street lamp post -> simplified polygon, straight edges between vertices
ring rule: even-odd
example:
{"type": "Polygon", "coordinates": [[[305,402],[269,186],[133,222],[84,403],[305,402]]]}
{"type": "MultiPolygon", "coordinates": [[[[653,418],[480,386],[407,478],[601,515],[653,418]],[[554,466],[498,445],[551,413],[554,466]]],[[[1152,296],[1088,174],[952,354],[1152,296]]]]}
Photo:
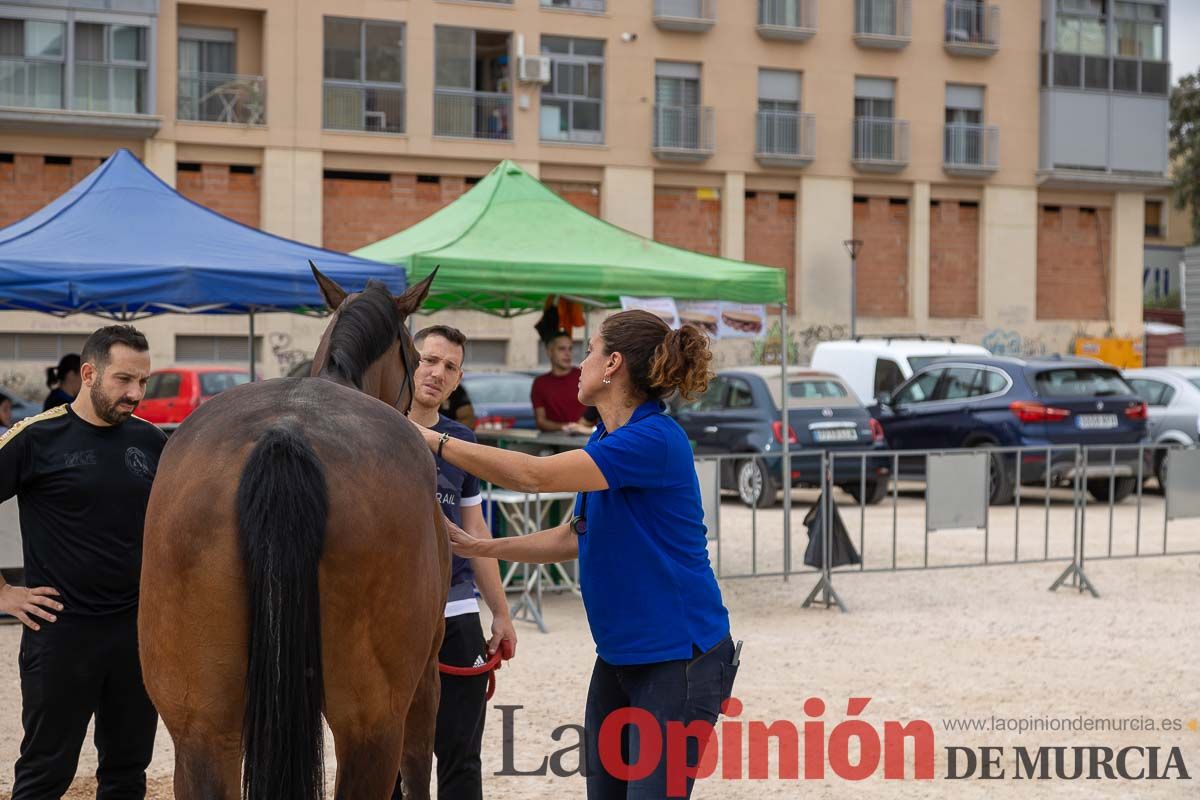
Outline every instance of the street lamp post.
{"type": "Polygon", "coordinates": [[[842,241],[851,259],[851,280],[850,303],[850,333],[851,339],[856,338],[856,264],[857,258],[864,244],[862,240],[853,239],[842,241]]]}

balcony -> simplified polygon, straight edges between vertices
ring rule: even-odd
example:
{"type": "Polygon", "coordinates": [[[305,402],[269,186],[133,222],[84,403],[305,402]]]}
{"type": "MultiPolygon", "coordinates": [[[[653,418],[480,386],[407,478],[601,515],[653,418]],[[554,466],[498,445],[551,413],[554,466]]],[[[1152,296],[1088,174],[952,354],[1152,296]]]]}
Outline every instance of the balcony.
{"type": "Polygon", "coordinates": [[[161,118],[147,114],[149,100],[147,70],[143,68],[78,63],[71,73],[63,62],[21,57],[0,57],[0,124],[7,130],[40,133],[95,136],[148,138],[155,134],[161,125],[161,118]]]}
{"type": "Polygon", "coordinates": [[[775,167],[804,167],[811,163],[815,156],[815,115],[811,113],[797,112],[759,111],[757,115],[756,158],[761,165],[775,167]]]}
{"type": "Polygon", "coordinates": [[[696,162],[707,160],[715,151],[715,112],[711,107],[689,106],[673,106],[655,105],[652,151],[661,160],[696,162]]]}
{"type": "Polygon", "coordinates": [[[398,86],[373,86],[354,83],[340,83],[327,80],[324,85],[323,114],[323,127],[327,130],[336,130],[398,134],[405,132],[405,90],[398,86]]]}
{"type": "Polygon", "coordinates": [[[434,100],[434,135],[448,137],[482,140],[512,141],[512,98],[509,94],[446,89],[436,89],[434,100]]]}
{"type": "Polygon", "coordinates": [[[591,13],[603,13],[606,9],[606,0],[540,0],[541,7],[547,8],[577,11],[591,13]]]}
{"type": "Polygon", "coordinates": [[[716,21],[716,0],[654,0],[653,22],[660,30],[694,33],[702,33],[711,29],[716,21]]]}
{"type": "Polygon", "coordinates": [[[179,73],[177,120],[182,121],[196,121],[229,124],[266,125],[265,82],[263,76],[250,76],[209,73],[185,73],[179,73]]]}
{"type": "Polygon", "coordinates": [[[854,40],[861,47],[888,49],[902,49],[908,45],[911,40],[911,25],[912,21],[911,0],[855,0],[855,19],[854,40]]]}
{"type": "Polygon", "coordinates": [[[948,0],[945,7],[945,19],[946,25],[944,46],[947,52],[953,55],[973,57],[988,57],[998,51],[999,42],[1000,9],[996,6],[990,6],[977,3],[972,0],[948,0]]]}
{"type": "Polygon", "coordinates": [[[908,165],[910,147],[909,124],[907,120],[873,117],[859,117],[852,121],[852,163],[859,171],[893,173],[900,172],[908,165]]]}
{"type": "Polygon", "coordinates": [[[817,31],[817,0],[758,0],[758,35],[765,39],[783,39],[795,42],[802,42],[813,37],[817,31]]]}
{"type": "Polygon", "coordinates": [[[994,126],[967,124],[946,124],[944,132],[944,145],[943,168],[947,174],[963,177],[977,177],[990,175],[998,170],[999,152],[999,128],[994,126]]]}

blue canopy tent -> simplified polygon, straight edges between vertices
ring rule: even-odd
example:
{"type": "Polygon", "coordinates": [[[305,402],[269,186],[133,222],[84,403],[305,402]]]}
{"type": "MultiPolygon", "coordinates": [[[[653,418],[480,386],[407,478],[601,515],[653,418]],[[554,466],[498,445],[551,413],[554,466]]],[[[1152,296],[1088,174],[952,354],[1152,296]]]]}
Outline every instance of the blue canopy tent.
{"type": "Polygon", "coordinates": [[[307,263],[311,259],[324,274],[351,290],[361,288],[369,278],[381,280],[396,294],[406,287],[405,269],[287,240],[240,224],[186,199],[156,176],[128,151],[122,148],[80,183],[36,213],[0,231],[0,309],[36,311],[61,316],[84,313],[128,321],[162,313],[249,314],[253,343],[253,314],[266,311],[324,314],[324,304],[307,263]]]}

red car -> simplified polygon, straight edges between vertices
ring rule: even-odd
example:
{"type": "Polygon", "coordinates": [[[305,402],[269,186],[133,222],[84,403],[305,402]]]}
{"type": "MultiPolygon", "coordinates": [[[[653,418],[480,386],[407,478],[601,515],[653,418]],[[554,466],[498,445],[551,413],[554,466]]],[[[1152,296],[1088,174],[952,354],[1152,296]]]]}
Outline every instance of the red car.
{"type": "Polygon", "coordinates": [[[153,372],[149,378],[145,395],[136,413],[139,417],[156,424],[179,424],[202,403],[226,389],[250,382],[248,371],[229,367],[177,367],[153,372]]]}

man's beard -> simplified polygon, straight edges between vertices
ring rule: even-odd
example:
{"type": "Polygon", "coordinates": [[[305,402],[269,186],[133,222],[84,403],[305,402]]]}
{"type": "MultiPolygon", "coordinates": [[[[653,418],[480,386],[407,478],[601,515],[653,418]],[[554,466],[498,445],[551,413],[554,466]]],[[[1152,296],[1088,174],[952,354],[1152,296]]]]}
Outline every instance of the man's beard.
{"type": "Polygon", "coordinates": [[[109,400],[102,392],[100,383],[98,380],[90,389],[90,396],[96,416],[111,425],[119,425],[128,419],[136,408],[127,411],[119,409],[118,405],[122,402],[123,398],[113,401],[109,400]]]}

